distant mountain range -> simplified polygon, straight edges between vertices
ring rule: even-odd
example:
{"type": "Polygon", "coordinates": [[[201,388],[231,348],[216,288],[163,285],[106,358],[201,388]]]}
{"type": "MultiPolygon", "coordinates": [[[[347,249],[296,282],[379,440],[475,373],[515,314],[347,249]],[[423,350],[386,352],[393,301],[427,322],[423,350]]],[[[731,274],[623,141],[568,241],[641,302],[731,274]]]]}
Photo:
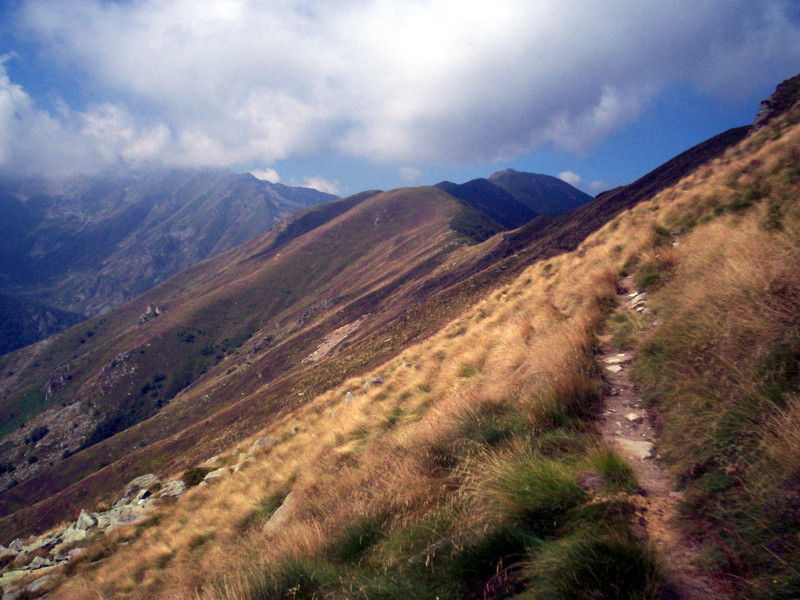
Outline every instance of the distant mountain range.
{"type": "Polygon", "coordinates": [[[185,268],[234,247],[266,231],[293,212],[337,198],[310,188],[291,187],[221,170],[152,170],[70,178],[64,182],[30,178],[0,180],[0,293],[8,298],[0,306],[0,323],[18,322],[18,327],[3,328],[0,351],[22,346],[73,324],[77,320],[115,308],[185,268]],[[28,309],[23,314],[13,307],[24,301],[28,309]]]}
{"type": "Polygon", "coordinates": [[[511,229],[519,227],[536,217],[542,215],[556,216],[564,214],[591,201],[592,197],[559,179],[548,175],[520,172],[509,169],[492,174],[489,179],[481,178],[462,184],[457,184],[447,181],[437,184],[436,186],[469,205],[479,210],[495,221],[505,229],[511,229]]]}
{"type": "MultiPolygon", "coordinates": [[[[354,205],[354,200],[333,204],[321,211],[302,212],[306,208],[336,200],[336,196],[306,188],[290,187],[220,170],[151,170],[54,181],[33,178],[0,181],[0,212],[5,216],[0,226],[0,292],[4,299],[0,306],[0,354],[33,343],[93,315],[118,307],[182,270],[251,239],[278,224],[280,231],[273,244],[280,245],[354,205]]],[[[460,212],[450,225],[476,243],[506,229],[518,228],[540,214],[561,215],[592,198],[555,177],[507,170],[488,179],[477,179],[460,185],[444,181],[438,186],[471,210],[460,212]]]]}

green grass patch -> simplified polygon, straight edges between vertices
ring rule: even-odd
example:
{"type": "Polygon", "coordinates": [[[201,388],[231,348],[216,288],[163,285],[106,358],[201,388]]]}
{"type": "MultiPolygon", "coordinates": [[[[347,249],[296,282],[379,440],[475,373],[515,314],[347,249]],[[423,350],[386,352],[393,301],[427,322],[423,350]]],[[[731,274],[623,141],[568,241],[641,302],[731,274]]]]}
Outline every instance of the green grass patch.
{"type": "Polygon", "coordinates": [[[547,541],[534,549],[526,571],[531,583],[529,589],[517,598],[524,599],[548,600],[577,599],[651,600],[659,596],[659,574],[652,556],[633,540],[596,528],[587,528],[560,539],[547,541]]]}
{"type": "Polygon", "coordinates": [[[627,311],[611,315],[606,322],[605,329],[612,337],[612,342],[615,348],[622,350],[633,348],[638,342],[645,329],[643,320],[639,313],[627,311]]]}

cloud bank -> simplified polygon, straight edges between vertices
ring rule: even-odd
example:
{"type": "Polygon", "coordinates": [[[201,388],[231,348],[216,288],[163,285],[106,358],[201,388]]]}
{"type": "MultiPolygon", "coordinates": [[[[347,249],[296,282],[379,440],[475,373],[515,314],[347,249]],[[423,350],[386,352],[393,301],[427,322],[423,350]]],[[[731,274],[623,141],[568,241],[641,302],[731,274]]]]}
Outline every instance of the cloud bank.
{"type": "Polygon", "coordinates": [[[179,166],[271,165],[283,159],[333,153],[400,164],[436,162],[465,163],[511,157],[547,146],[582,154],[633,120],[668,86],[687,83],[715,97],[741,96],[793,73],[800,61],[800,30],[790,0],[622,1],[499,0],[490,4],[473,0],[351,0],[334,3],[317,0],[206,0],[139,0],[135,2],[28,0],[13,17],[16,36],[37,48],[38,61],[73,74],[98,102],[80,108],[62,103],[46,110],[8,76],[4,59],[0,63],[0,167],[30,171],[87,170],[110,164],[158,163],[179,166]]]}

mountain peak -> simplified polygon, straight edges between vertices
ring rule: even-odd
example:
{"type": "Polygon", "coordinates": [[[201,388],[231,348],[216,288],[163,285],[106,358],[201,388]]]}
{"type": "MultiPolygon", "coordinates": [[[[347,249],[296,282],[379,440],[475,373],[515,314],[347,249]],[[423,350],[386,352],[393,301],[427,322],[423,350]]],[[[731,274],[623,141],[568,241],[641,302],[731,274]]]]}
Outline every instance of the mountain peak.
{"type": "Polygon", "coordinates": [[[492,180],[501,177],[505,175],[509,175],[518,174],[519,172],[511,168],[509,168],[502,171],[495,172],[490,175],[489,180],[492,180]]]}

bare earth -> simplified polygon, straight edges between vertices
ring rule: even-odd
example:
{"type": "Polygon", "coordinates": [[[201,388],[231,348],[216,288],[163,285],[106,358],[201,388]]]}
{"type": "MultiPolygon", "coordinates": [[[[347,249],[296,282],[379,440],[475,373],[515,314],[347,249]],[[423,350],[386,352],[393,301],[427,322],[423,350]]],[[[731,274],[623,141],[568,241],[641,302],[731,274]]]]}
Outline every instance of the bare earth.
{"type": "MultiPolygon", "coordinates": [[[[712,580],[697,567],[694,561],[699,549],[683,536],[678,525],[677,506],[682,494],[674,490],[674,485],[667,471],[659,464],[654,446],[655,432],[630,377],[630,367],[635,351],[620,352],[613,348],[610,336],[601,336],[598,358],[606,383],[603,395],[603,410],[599,425],[604,440],[630,462],[640,488],[639,505],[639,522],[655,550],[671,586],[672,597],[683,600],[701,600],[722,598],[712,580]]],[[[619,282],[617,312],[643,310],[646,297],[638,295],[629,277],[619,282]]]]}

